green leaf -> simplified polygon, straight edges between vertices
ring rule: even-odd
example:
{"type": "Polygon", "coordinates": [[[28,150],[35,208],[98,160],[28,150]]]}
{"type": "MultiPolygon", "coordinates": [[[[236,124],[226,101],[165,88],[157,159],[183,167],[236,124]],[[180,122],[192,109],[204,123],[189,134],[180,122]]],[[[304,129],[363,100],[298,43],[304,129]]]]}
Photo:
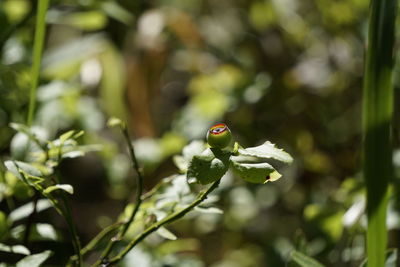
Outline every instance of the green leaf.
{"type": "Polygon", "coordinates": [[[0,251],[13,253],[26,255],[30,255],[30,253],[29,249],[24,246],[20,245],[10,246],[0,243],[0,251]]]}
{"type": "Polygon", "coordinates": [[[52,253],[52,251],[48,250],[44,251],[44,252],[27,256],[18,262],[17,261],[16,267],[39,267],[52,253]]]}
{"type": "Polygon", "coordinates": [[[94,31],[99,30],[103,28],[107,25],[108,21],[108,19],[101,11],[91,10],[93,11],[74,12],[76,13],[69,14],[61,18],[59,22],[64,23],[68,25],[73,26],[82,30],[89,31],[94,31]]]}
{"type": "Polygon", "coordinates": [[[229,167],[229,161],[231,153],[225,152],[219,149],[207,149],[200,155],[195,155],[189,164],[187,175],[188,182],[196,181],[202,184],[208,184],[217,180],[221,178],[225,174],[229,167]]]}
{"type": "Polygon", "coordinates": [[[392,124],[394,116],[394,101],[393,70],[395,55],[397,51],[396,39],[397,27],[396,17],[398,1],[394,0],[383,1],[379,0],[370,1],[368,36],[365,57],[362,106],[362,152],[363,166],[362,171],[365,183],[367,200],[366,211],[368,224],[367,233],[367,251],[369,267],[380,267],[385,265],[385,253],[388,242],[388,232],[386,227],[389,192],[389,186],[394,175],[393,171],[392,154],[393,145],[392,124]]]}
{"type": "Polygon", "coordinates": [[[81,157],[85,155],[85,152],[76,150],[77,151],[72,151],[64,153],[63,153],[62,157],[63,159],[66,158],[74,158],[81,157]]]}
{"type": "MultiPolygon", "coordinates": [[[[232,160],[232,165],[234,172],[238,174],[242,179],[248,182],[257,183],[265,183],[269,181],[271,181],[271,173],[276,172],[275,170],[270,164],[266,163],[243,163],[232,160]]],[[[274,176],[275,180],[277,180],[275,174],[274,176]]]]}
{"type": "Polygon", "coordinates": [[[56,240],[59,238],[55,229],[51,224],[39,223],[35,225],[37,234],[40,236],[40,240],[56,240]]]}
{"type": "Polygon", "coordinates": [[[295,250],[291,252],[291,260],[292,260],[302,267],[324,267],[324,265],[323,265],[314,259],[298,251],[295,251],[295,250]]]}
{"type": "Polygon", "coordinates": [[[124,123],[122,120],[116,117],[111,117],[107,122],[107,126],[111,128],[114,127],[124,127],[125,124],[124,123]]]}
{"type": "Polygon", "coordinates": [[[193,156],[202,154],[204,152],[205,148],[205,143],[202,141],[198,140],[194,140],[184,147],[182,151],[182,156],[189,161],[191,160],[193,156]]]}
{"type": "Polygon", "coordinates": [[[132,22],[134,18],[134,16],[128,11],[123,7],[116,2],[112,1],[108,1],[101,4],[101,7],[103,11],[104,12],[109,16],[127,25],[131,25],[132,22]]]}
{"type": "Polygon", "coordinates": [[[31,164],[19,161],[9,161],[11,160],[4,162],[5,165],[8,170],[13,174],[20,179],[25,182],[25,178],[26,180],[27,178],[28,182],[39,183],[44,181],[45,180],[39,176],[43,175],[41,171],[37,168],[31,164]]]}
{"type": "Polygon", "coordinates": [[[287,163],[291,163],[293,160],[291,156],[287,153],[281,149],[276,148],[275,145],[268,141],[265,142],[265,143],[259,146],[246,148],[247,149],[239,148],[238,151],[239,155],[247,156],[251,156],[263,159],[268,159],[270,158],[287,163]]]}
{"type": "Polygon", "coordinates": [[[223,210],[220,209],[215,207],[201,207],[197,206],[193,209],[196,211],[207,214],[223,214],[223,210]]]}
{"type": "Polygon", "coordinates": [[[26,134],[19,132],[12,138],[10,145],[10,149],[11,155],[13,159],[22,160],[26,158],[30,151],[31,152],[37,150],[37,145],[31,141],[29,137],[26,134]]]}
{"type": "Polygon", "coordinates": [[[22,124],[16,123],[10,123],[9,126],[16,131],[24,133],[30,136],[33,135],[31,132],[30,128],[27,126],[22,124]]]}
{"type": "Polygon", "coordinates": [[[173,156],[173,161],[176,167],[183,173],[187,171],[188,165],[188,164],[184,157],[180,155],[177,155],[173,156]]]}
{"type": "Polygon", "coordinates": [[[166,239],[173,240],[177,240],[177,237],[171,232],[164,227],[160,227],[157,231],[157,235],[158,234],[162,237],[166,239]]]}
{"type": "Polygon", "coordinates": [[[63,134],[59,137],[60,142],[63,143],[69,139],[73,136],[75,132],[74,130],[71,130],[63,134]]]}
{"type": "MultiPolygon", "coordinates": [[[[33,202],[30,202],[18,208],[13,210],[9,215],[9,219],[13,222],[23,219],[27,217],[32,213],[33,209],[33,202]]],[[[42,211],[51,207],[52,205],[50,201],[46,199],[41,199],[37,202],[37,206],[36,208],[37,212],[38,212],[42,211]]]]}
{"type": "Polygon", "coordinates": [[[205,149],[205,145],[204,141],[194,140],[183,148],[182,153],[182,155],[176,155],[172,158],[174,163],[182,173],[186,173],[188,169],[188,166],[192,158],[196,155],[200,155],[205,149]]]}
{"type": "MultiPolygon", "coordinates": [[[[397,261],[398,263],[398,253],[396,248],[391,248],[386,251],[386,254],[385,267],[396,267],[398,266],[397,261]]],[[[368,265],[368,258],[361,263],[359,267],[367,267],[368,265]]]]}
{"type": "Polygon", "coordinates": [[[73,194],[74,192],[73,187],[71,185],[67,184],[56,184],[58,185],[51,186],[46,188],[44,191],[45,194],[48,194],[56,190],[62,190],[70,194],[73,194]]]}

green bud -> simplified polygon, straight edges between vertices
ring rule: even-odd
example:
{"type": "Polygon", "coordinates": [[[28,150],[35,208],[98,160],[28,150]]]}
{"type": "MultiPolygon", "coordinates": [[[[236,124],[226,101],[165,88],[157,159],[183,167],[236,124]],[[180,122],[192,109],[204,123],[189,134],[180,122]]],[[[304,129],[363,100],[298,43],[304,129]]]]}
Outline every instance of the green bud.
{"type": "Polygon", "coordinates": [[[227,125],[223,123],[219,123],[211,127],[210,128],[207,133],[207,141],[210,146],[214,148],[218,148],[220,149],[224,148],[230,144],[231,138],[231,132],[227,125]]]}

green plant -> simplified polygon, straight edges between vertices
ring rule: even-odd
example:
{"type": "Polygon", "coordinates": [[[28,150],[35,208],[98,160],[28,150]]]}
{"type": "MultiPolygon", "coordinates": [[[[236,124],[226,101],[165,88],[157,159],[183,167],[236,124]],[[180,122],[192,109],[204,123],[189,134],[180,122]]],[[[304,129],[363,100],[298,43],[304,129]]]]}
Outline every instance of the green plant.
{"type": "Polygon", "coordinates": [[[391,0],[373,0],[370,5],[368,46],[366,56],[363,96],[363,173],[367,190],[367,213],[368,219],[367,244],[368,266],[376,267],[384,266],[387,243],[386,218],[388,195],[388,185],[393,176],[392,155],[391,124],[393,109],[393,91],[392,78],[394,34],[397,1],[391,0]]]}
{"type": "MultiPolygon", "coordinates": [[[[79,251],[81,250],[80,242],[73,219],[68,200],[67,194],[73,194],[74,191],[71,185],[62,183],[59,178],[57,169],[63,159],[68,158],[72,158],[84,155],[84,153],[93,149],[93,147],[87,146],[79,146],[77,140],[84,132],[69,131],[63,134],[57,139],[50,141],[43,139],[38,133],[37,128],[30,128],[20,124],[12,123],[10,126],[17,131],[19,135],[27,137],[26,142],[20,141],[14,148],[14,156],[18,156],[18,151],[25,151],[26,157],[22,158],[26,161],[16,160],[10,160],[3,162],[8,170],[10,175],[13,175],[19,179],[33,191],[48,201],[59,214],[65,218],[71,235],[71,238],[77,258],[76,265],[81,267],[82,261],[79,251]]],[[[25,228],[25,243],[28,242],[31,224],[28,217],[28,222],[25,228]]],[[[39,197],[33,202],[33,209],[31,214],[36,213],[39,197]]],[[[45,255],[50,256],[50,254],[45,255]]]]}
{"type": "Polygon", "coordinates": [[[223,176],[230,168],[246,181],[257,183],[265,183],[276,180],[281,176],[274,167],[265,161],[272,160],[279,162],[289,163],[293,160],[290,155],[269,142],[256,147],[244,148],[237,143],[233,147],[222,149],[208,146],[202,141],[194,141],[183,149],[182,155],[175,156],[174,160],[179,170],[179,174],[165,178],[151,190],[143,194],[143,174],[135,155],[135,151],[125,123],[118,119],[113,118],[109,120],[109,126],[120,128],[127,144],[133,168],[137,174],[136,195],[136,202],[127,206],[124,213],[117,222],[106,228],[90,241],[85,247],[81,248],[79,239],[69,206],[66,194],[73,194],[72,186],[61,182],[57,175],[57,169],[63,158],[80,156],[96,148],[91,146],[79,146],[76,140],[83,132],[68,131],[54,141],[46,141],[38,137],[32,129],[18,124],[12,124],[13,128],[29,138],[30,150],[26,161],[11,160],[4,162],[10,173],[24,182],[27,186],[41,195],[43,199],[47,199],[60,215],[64,217],[69,227],[76,255],[71,256],[70,263],[76,266],[81,266],[83,262],[83,257],[99,248],[101,243],[105,246],[99,258],[92,266],[106,266],[114,264],[122,260],[126,254],[153,232],[157,232],[166,239],[177,239],[165,226],[181,218],[186,214],[194,209],[207,212],[216,208],[204,203],[210,193],[217,189],[223,176]],[[199,188],[198,184],[204,185],[211,184],[205,189],[199,188]]]}
{"type": "Polygon", "coordinates": [[[39,82],[40,66],[41,68],[42,56],[43,51],[46,29],[45,20],[48,7],[49,3],[49,0],[39,0],[37,5],[37,13],[36,22],[34,43],[33,50],[32,78],[32,82],[30,92],[29,103],[29,107],[27,119],[27,124],[31,125],[34,117],[34,113],[36,104],[36,90],[39,82]]]}

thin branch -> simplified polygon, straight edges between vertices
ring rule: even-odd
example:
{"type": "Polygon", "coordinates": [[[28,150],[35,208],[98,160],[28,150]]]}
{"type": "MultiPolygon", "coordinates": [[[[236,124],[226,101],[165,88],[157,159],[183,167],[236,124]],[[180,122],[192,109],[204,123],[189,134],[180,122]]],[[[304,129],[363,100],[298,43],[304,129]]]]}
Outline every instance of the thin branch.
{"type": "MultiPolygon", "coordinates": [[[[86,255],[89,251],[93,250],[104,238],[112,232],[120,227],[123,223],[121,222],[117,222],[105,228],[94,237],[85,247],[81,249],[81,253],[79,253],[83,256],[86,255]]],[[[70,261],[75,261],[78,259],[77,255],[74,255],[70,257],[70,261]]]]}
{"type": "Polygon", "coordinates": [[[102,239],[103,239],[112,232],[120,227],[120,226],[124,224],[121,222],[117,222],[105,228],[90,241],[81,251],[81,255],[84,255],[95,248],[102,239]]]}
{"type": "MultiPolygon", "coordinates": [[[[68,228],[71,235],[71,238],[76,256],[76,258],[75,262],[76,262],[78,267],[82,266],[83,262],[82,263],[81,246],[80,241],[73,218],[70,205],[65,192],[61,192],[61,199],[63,203],[64,208],[62,214],[67,223],[68,228]]],[[[58,175],[54,175],[54,177],[56,184],[60,184],[60,180],[58,175]]],[[[59,165],[59,161],[57,165],[59,165]]]]}
{"type": "MultiPolygon", "coordinates": [[[[185,215],[195,207],[205,200],[209,194],[219,186],[220,180],[217,180],[206,190],[199,194],[195,201],[194,201],[189,205],[181,210],[174,213],[155,223],[149,227],[143,232],[130,242],[118,255],[113,258],[109,260],[107,264],[112,265],[110,264],[115,264],[121,260],[126,254],[140,242],[146,238],[149,235],[154,232],[161,227],[177,220],[185,215]]],[[[93,266],[99,266],[102,262],[96,262],[93,266]]]]}
{"type": "Polygon", "coordinates": [[[64,216],[67,222],[68,227],[71,234],[71,237],[74,248],[77,258],[76,262],[78,267],[82,266],[82,262],[81,247],[79,238],[73,219],[71,209],[69,203],[65,194],[65,192],[61,192],[62,199],[64,204],[65,210],[64,216]]]}
{"type": "Polygon", "coordinates": [[[131,141],[128,130],[127,130],[126,126],[122,128],[125,139],[128,145],[130,155],[132,163],[132,165],[137,174],[138,179],[137,180],[136,204],[136,205],[128,221],[123,227],[120,234],[120,238],[122,238],[125,234],[129,227],[133,221],[137,213],[142,202],[142,198],[141,198],[143,190],[143,179],[144,181],[142,170],[139,166],[135,153],[134,148],[131,141]]]}
{"type": "Polygon", "coordinates": [[[134,209],[126,222],[122,227],[121,230],[115,238],[111,239],[100,258],[102,260],[107,258],[118,241],[120,241],[126,233],[134,219],[139,209],[142,202],[143,182],[143,175],[142,170],[139,166],[131,140],[128,130],[125,124],[121,122],[120,126],[126,142],[128,146],[132,166],[135,171],[137,175],[137,182],[136,203],[134,209]]]}

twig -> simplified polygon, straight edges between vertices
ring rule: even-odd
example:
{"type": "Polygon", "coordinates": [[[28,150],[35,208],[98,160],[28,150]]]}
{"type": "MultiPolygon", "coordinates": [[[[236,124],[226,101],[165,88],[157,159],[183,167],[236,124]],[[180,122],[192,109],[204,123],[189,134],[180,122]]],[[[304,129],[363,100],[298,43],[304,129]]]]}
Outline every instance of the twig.
{"type": "Polygon", "coordinates": [[[132,144],[128,130],[125,124],[121,122],[120,126],[126,142],[128,146],[130,156],[133,169],[134,169],[137,174],[137,182],[136,203],[134,209],[126,222],[122,227],[121,230],[115,238],[112,238],[103,252],[100,258],[100,261],[107,258],[118,241],[121,240],[126,233],[134,219],[137,213],[142,202],[142,197],[141,199],[143,188],[143,175],[142,171],[139,166],[135,153],[134,148],[132,144]]]}
{"type": "Polygon", "coordinates": [[[121,222],[117,222],[105,228],[96,236],[81,250],[81,255],[85,255],[88,252],[94,249],[102,239],[113,231],[119,228],[119,227],[124,224],[121,222]]]}
{"type": "Polygon", "coordinates": [[[77,265],[78,267],[82,266],[82,262],[81,247],[79,237],[76,230],[75,223],[74,225],[71,209],[68,201],[66,197],[65,192],[61,192],[62,198],[64,204],[65,210],[64,216],[67,222],[68,227],[71,234],[71,237],[74,248],[77,258],[77,265]]]}
{"type": "MultiPolygon", "coordinates": [[[[81,253],[79,253],[83,256],[86,255],[89,251],[93,250],[99,243],[102,239],[103,239],[113,231],[119,228],[122,224],[122,222],[117,222],[105,228],[94,237],[86,246],[81,249],[81,253]]],[[[75,261],[78,259],[77,255],[74,255],[70,257],[70,261],[75,261]]]]}
{"type": "MultiPolygon", "coordinates": [[[[77,258],[76,262],[78,267],[82,266],[81,246],[79,237],[74,223],[72,214],[70,206],[65,192],[61,192],[61,199],[63,203],[64,209],[62,209],[62,215],[65,219],[67,223],[68,228],[71,235],[71,238],[76,256],[77,258]]],[[[55,182],[58,184],[60,183],[60,179],[59,179],[58,175],[54,175],[55,182]]]]}
{"type": "MultiPolygon", "coordinates": [[[[182,217],[206,199],[209,193],[210,193],[214,190],[219,186],[220,180],[217,180],[206,190],[199,194],[195,201],[194,201],[189,205],[185,208],[172,214],[157,222],[152,225],[130,242],[119,254],[108,261],[108,264],[114,264],[120,261],[128,252],[149,235],[161,227],[178,219],[182,217]]],[[[99,266],[102,262],[96,262],[93,266],[99,266]]]]}

